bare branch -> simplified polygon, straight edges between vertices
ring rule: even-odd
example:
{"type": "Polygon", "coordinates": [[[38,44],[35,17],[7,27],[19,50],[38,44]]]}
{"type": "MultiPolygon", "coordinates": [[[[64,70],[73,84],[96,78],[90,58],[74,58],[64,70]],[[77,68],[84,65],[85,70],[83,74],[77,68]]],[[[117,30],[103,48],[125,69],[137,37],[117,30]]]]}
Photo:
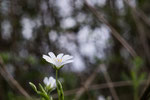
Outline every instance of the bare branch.
{"type": "Polygon", "coordinates": [[[102,71],[104,75],[104,77],[106,81],[112,95],[114,99],[115,100],[119,100],[119,98],[116,91],[115,92],[114,85],[110,83],[112,83],[112,82],[110,77],[108,73],[105,65],[103,64],[101,65],[100,66],[102,71]],[[109,84],[108,85],[108,83],[109,83],[109,84]]]}
{"type": "MultiPolygon", "coordinates": [[[[113,84],[113,87],[118,88],[116,87],[121,87],[132,86],[132,82],[130,81],[120,81],[118,82],[114,82],[106,83],[98,84],[90,85],[88,88],[88,90],[92,90],[105,89],[110,87],[111,85],[108,86],[108,84],[113,84]]],[[[75,89],[64,91],[65,96],[70,96],[68,95],[76,94],[78,90],[79,92],[80,88],[77,88],[75,89]]],[[[140,84],[142,85],[145,85],[146,80],[142,80],[144,81],[140,84]]],[[[53,97],[56,98],[57,98],[57,94],[54,94],[53,97]]]]}
{"type": "Polygon", "coordinates": [[[74,99],[74,100],[78,100],[83,93],[87,90],[89,86],[95,78],[98,71],[99,71],[100,67],[96,68],[92,74],[90,76],[85,82],[83,87],[82,87],[78,90],[74,99]]]}
{"type": "Polygon", "coordinates": [[[134,7],[133,7],[129,4],[128,0],[124,0],[124,1],[132,10],[135,14],[143,20],[146,24],[150,26],[150,21],[148,17],[146,15],[141,9],[134,7]]]}
{"type": "Polygon", "coordinates": [[[6,67],[3,63],[1,56],[0,58],[0,73],[3,77],[13,89],[17,89],[22,95],[29,99],[31,99],[30,95],[26,92],[23,88],[12,76],[6,69],[6,67]]]}

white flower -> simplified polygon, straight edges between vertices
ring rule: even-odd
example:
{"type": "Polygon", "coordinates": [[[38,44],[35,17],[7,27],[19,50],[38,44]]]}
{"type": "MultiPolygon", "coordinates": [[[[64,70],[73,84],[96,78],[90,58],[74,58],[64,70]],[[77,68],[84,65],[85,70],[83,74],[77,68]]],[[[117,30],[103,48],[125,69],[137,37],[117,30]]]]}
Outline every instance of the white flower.
{"type": "Polygon", "coordinates": [[[103,97],[105,96],[100,95],[99,97],[98,95],[98,100],[107,100],[103,97]]]}
{"type": "Polygon", "coordinates": [[[57,68],[55,69],[60,69],[62,66],[68,63],[74,62],[73,61],[73,56],[68,55],[64,55],[63,53],[58,54],[56,58],[55,54],[53,52],[49,52],[48,55],[50,56],[44,55],[43,54],[43,58],[48,62],[52,64],[57,68]]]}
{"type": "Polygon", "coordinates": [[[43,81],[45,85],[51,89],[55,89],[56,87],[56,80],[52,77],[47,78],[49,77],[45,77],[43,81]]]}

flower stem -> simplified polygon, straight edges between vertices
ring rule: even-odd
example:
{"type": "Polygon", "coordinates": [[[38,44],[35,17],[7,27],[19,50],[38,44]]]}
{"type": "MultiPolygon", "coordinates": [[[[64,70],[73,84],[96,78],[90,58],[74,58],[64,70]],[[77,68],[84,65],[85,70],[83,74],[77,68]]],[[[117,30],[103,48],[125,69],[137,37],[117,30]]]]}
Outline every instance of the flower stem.
{"type": "Polygon", "coordinates": [[[56,83],[58,83],[58,70],[56,70],[56,83]]]}
{"type": "Polygon", "coordinates": [[[64,95],[62,86],[59,80],[58,79],[58,70],[56,70],[56,80],[57,90],[58,96],[58,100],[64,100],[64,95]]]}
{"type": "Polygon", "coordinates": [[[58,70],[56,70],[56,80],[57,90],[58,96],[58,100],[61,100],[60,95],[59,89],[58,78],[58,70]]]}

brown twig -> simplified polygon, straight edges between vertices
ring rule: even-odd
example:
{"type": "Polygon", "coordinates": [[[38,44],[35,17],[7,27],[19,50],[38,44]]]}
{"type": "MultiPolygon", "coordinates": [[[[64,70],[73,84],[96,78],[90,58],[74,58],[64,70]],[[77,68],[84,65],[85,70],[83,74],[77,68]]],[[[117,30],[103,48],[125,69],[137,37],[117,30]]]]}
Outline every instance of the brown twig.
{"type": "Polygon", "coordinates": [[[146,56],[149,63],[150,63],[150,51],[148,42],[147,38],[144,27],[142,24],[142,23],[139,18],[138,18],[134,12],[132,12],[132,15],[134,20],[136,24],[139,35],[141,41],[145,52],[145,56],[146,56]]]}
{"type": "Polygon", "coordinates": [[[143,18],[141,14],[142,13],[140,13],[136,10],[137,9],[131,6],[130,5],[128,1],[129,0],[124,0],[126,4],[130,7],[131,11],[131,13],[136,24],[140,39],[142,43],[146,56],[149,63],[150,63],[150,52],[148,51],[150,51],[147,38],[144,27],[140,19],[138,18],[141,17],[143,18]]]}
{"type": "Polygon", "coordinates": [[[150,96],[150,74],[149,72],[148,79],[145,83],[146,83],[145,89],[144,87],[141,97],[140,95],[140,100],[148,100],[150,96]]]}
{"type": "Polygon", "coordinates": [[[115,99],[113,100],[119,100],[119,98],[114,88],[114,85],[110,83],[112,83],[112,82],[110,77],[108,73],[105,65],[103,64],[99,67],[101,67],[101,71],[103,72],[105,80],[106,80],[108,87],[109,88],[113,98],[115,99]],[[109,84],[108,85],[108,83],[109,83],[109,84]]]}
{"type": "Polygon", "coordinates": [[[141,9],[134,7],[133,7],[129,4],[128,0],[124,0],[125,3],[135,12],[137,16],[141,18],[146,24],[150,26],[150,21],[148,17],[146,15],[141,9]]]}
{"type": "Polygon", "coordinates": [[[29,99],[31,99],[30,95],[26,92],[23,88],[12,76],[6,69],[6,66],[4,65],[2,60],[0,56],[0,73],[3,77],[13,89],[17,89],[22,95],[29,99]]]}
{"type": "MultiPolygon", "coordinates": [[[[130,81],[121,81],[117,82],[113,82],[107,83],[98,84],[90,85],[88,88],[88,90],[92,90],[105,89],[111,87],[112,85],[107,85],[109,84],[113,84],[113,88],[114,86],[115,88],[118,87],[131,86],[132,86],[132,82],[130,81]]],[[[64,95],[67,96],[74,94],[78,93],[76,92],[80,90],[80,88],[77,88],[75,89],[64,91],[64,95]]],[[[147,84],[146,83],[145,84],[146,80],[142,80],[144,81],[140,84],[143,85],[147,84]]],[[[56,98],[57,98],[57,94],[54,94],[53,97],[56,98]]],[[[82,87],[81,86],[81,88],[82,88],[82,87]]]]}
{"type": "Polygon", "coordinates": [[[92,74],[90,76],[85,82],[83,86],[84,87],[82,87],[78,90],[74,99],[74,100],[78,100],[83,93],[87,90],[89,86],[95,78],[98,71],[99,71],[100,67],[99,67],[97,68],[96,68],[92,74]]]}
{"type": "Polygon", "coordinates": [[[136,57],[137,55],[135,51],[128,43],[119,33],[105,18],[94,8],[88,4],[86,0],[85,1],[85,5],[97,18],[100,22],[102,22],[108,26],[112,32],[111,32],[114,37],[122,44],[133,57],[136,57]]]}

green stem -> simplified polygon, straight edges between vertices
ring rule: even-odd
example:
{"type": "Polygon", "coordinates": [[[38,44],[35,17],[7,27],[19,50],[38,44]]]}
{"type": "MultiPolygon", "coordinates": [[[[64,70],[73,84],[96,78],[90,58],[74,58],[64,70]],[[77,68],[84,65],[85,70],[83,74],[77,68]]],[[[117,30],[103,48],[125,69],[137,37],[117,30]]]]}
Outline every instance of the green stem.
{"type": "Polygon", "coordinates": [[[134,88],[134,100],[138,100],[138,89],[137,88],[138,87],[134,88]]]}
{"type": "Polygon", "coordinates": [[[56,70],[56,83],[58,83],[58,70],[56,70]]]}
{"type": "Polygon", "coordinates": [[[58,70],[56,70],[56,83],[57,87],[58,99],[61,100],[60,95],[59,89],[58,78],[58,70]]]}

